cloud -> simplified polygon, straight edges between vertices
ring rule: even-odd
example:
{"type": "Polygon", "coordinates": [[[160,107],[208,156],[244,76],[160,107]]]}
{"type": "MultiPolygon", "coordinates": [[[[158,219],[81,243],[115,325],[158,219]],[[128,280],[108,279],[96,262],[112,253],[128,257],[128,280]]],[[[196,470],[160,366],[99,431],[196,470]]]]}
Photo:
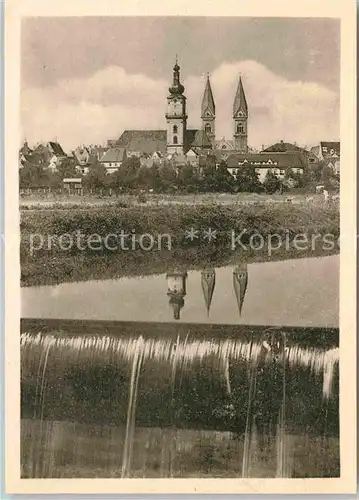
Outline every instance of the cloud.
{"type": "MultiPolygon", "coordinates": [[[[91,77],[59,81],[52,87],[24,89],[21,96],[21,110],[22,134],[31,144],[56,138],[68,152],[79,144],[104,144],[107,139],[119,137],[124,129],[165,129],[166,99],[171,78],[170,73],[168,81],[151,78],[142,74],[129,74],[119,66],[111,66],[94,73],[91,77]]],[[[216,138],[226,137],[231,138],[233,134],[232,106],[239,75],[241,73],[249,109],[249,145],[259,147],[283,140],[305,145],[311,145],[320,140],[334,140],[339,138],[339,100],[337,94],[314,82],[290,81],[273,73],[266,67],[254,61],[223,62],[210,76],[216,105],[216,138]]],[[[189,127],[200,127],[200,107],[206,77],[188,76],[183,82],[186,90],[189,127]]]]}

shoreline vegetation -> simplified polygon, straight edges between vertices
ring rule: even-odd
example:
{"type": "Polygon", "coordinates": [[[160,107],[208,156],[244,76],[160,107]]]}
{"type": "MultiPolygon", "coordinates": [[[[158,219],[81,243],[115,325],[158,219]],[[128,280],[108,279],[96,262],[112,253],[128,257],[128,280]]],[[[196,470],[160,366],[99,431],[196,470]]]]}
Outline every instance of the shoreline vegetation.
{"type": "Polygon", "coordinates": [[[263,202],[255,205],[237,204],[226,205],[212,204],[181,204],[161,206],[96,206],[83,210],[76,207],[28,210],[21,209],[20,236],[21,286],[34,286],[95,279],[107,279],[138,275],[161,274],[176,268],[197,269],[234,265],[244,261],[249,263],[339,254],[339,205],[334,203],[273,203],[263,202]],[[60,247],[58,241],[62,234],[73,238],[79,231],[85,238],[95,234],[101,239],[110,234],[118,234],[122,231],[129,234],[171,235],[171,248],[154,246],[149,252],[137,247],[127,251],[117,247],[115,251],[104,247],[97,249],[73,246],[67,249],[60,247]],[[261,248],[249,246],[250,238],[259,234],[266,241],[274,233],[281,242],[280,247],[269,252],[266,244],[261,248]],[[210,228],[216,232],[216,238],[211,242],[202,238],[189,240],[184,233],[192,228],[203,232],[210,228]],[[331,234],[335,241],[332,249],[319,238],[314,246],[309,238],[318,235],[331,234]],[[293,244],[297,236],[304,234],[309,240],[308,248],[298,248],[293,244]],[[233,248],[233,234],[238,235],[245,231],[239,243],[233,248]],[[37,234],[37,245],[34,250],[30,245],[37,234]]]}

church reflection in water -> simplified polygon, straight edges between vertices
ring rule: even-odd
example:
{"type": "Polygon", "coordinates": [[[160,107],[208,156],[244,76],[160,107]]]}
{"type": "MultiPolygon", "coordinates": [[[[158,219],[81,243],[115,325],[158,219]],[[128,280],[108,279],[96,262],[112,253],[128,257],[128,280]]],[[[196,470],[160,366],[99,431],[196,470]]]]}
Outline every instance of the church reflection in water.
{"type": "MultiPolygon", "coordinates": [[[[168,286],[167,295],[169,298],[169,303],[173,310],[173,316],[175,320],[180,320],[180,314],[185,305],[186,289],[188,274],[186,270],[176,270],[167,273],[166,277],[168,286]]],[[[241,317],[245,297],[248,285],[248,268],[247,263],[241,263],[233,269],[233,287],[238,308],[239,316],[241,317]]],[[[201,271],[201,287],[208,318],[210,315],[210,311],[216,283],[216,272],[214,268],[209,268],[201,271]]]]}
{"type": "Polygon", "coordinates": [[[186,271],[173,271],[166,274],[168,288],[167,295],[170,297],[169,302],[173,310],[175,320],[180,320],[180,312],[184,305],[184,298],[186,295],[186,283],[188,275],[186,271]]]}

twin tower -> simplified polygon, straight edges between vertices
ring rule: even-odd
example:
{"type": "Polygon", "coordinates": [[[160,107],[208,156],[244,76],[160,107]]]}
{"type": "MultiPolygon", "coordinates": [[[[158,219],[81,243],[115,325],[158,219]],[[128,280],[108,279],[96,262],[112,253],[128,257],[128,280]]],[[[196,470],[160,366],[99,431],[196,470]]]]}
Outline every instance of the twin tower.
{"type": "MultiPolygon", "coordinates": [[[[184,95],[184,87],[180,82],[180,68],[176,62],[173,71],[173,81],[169,91],[166,117],[167,123],[167,153],[173,153],[184,154],[192,147],[197,150],[202,149],[216,148],[215,133],[215,104],[208,74],[201,107],[202,131],[187,130],[187,125],[186,98],[184,95]]],[[[233,105],[233,149],[239,152],[247,152],[247,143],[248,135],[247,131],[248,113],[248,108],[241,78],[240,76],[233,105]]]]}

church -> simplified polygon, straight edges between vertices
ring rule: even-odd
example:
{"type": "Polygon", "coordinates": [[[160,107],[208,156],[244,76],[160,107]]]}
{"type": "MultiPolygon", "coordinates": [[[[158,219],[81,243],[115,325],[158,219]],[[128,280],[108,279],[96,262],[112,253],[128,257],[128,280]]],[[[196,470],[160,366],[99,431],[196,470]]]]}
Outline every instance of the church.
{"type": "Polygon", "coordinates": [[[111,147],[126,148],[127,157],[131,156],[156,155],[165,158],[179,157],[187,160],[204,155],[210,154],[216,149],[229,149],[239,153],[246,153],[248,149],[248,134],[247,130],[248,114],[248,108],[241,78],[240,76],[233,104],[233,141],[216,141],[216,109],[209,76],[208,74],[201,105],[201,119],[202,125],[200,129],[187,129],[187,109],[185,91],[180,79],[180,68],[176,60],[173,70],[173,78],[167,97],[167,110],[165,115],[166,125],[166,130],[125,130],[117,141],[111,141],[111,147]]]}

